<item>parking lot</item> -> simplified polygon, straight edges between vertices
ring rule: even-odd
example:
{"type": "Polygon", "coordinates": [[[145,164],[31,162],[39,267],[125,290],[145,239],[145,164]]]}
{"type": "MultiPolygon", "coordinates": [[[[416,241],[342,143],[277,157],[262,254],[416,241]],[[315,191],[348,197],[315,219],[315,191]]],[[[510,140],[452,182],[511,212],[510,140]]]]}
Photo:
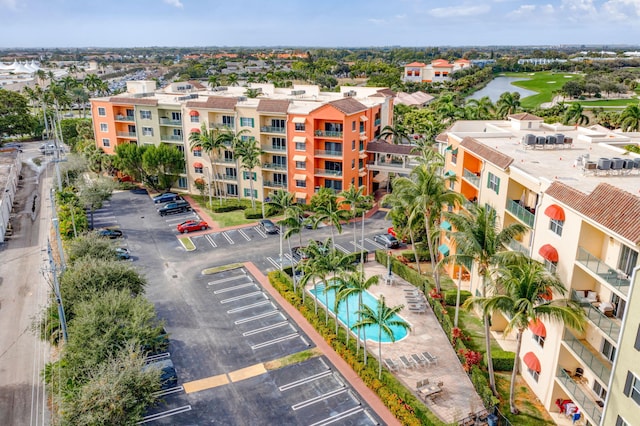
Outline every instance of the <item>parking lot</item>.
{"type": "MultiPolygon", "coordinates": [[[[162,402],[147,412],[145,424],[249,424],[254,425],[291,424],[325,425],[332,424],[367,425],[384,423],[327,359],[319,353],[303,362],[280,366],[277,361],[316,347],[313,342],[262,287],[259,281],[243,267],[204,275],[205,268],[251,261],[264,273],[279,267],[280,235],[268,235],[255,225],[226,231],[212,230],[189,234],[197,249],[187,253],[178,241],[177,224],[196,217],[194,211],[160,217],[149,196],[126,191],[114,194],[112,201],[96,212],[96,227],[116,226],[124,232],[125,238],[119,241],[130,248],[136,259],[135,265],[148,279],[146,295],[155,305],[159,316],[165,321],[170,337],[169,354],[178,374],[178,386],[159,394],[162,402]]],[[[345,233],[335,239],[337,249],[347,252],[359,251],[360,247],[353,247],[353,234],[345,233]]],[[[319,230],[303,230],[303,241],[326,239],[330,233],[327,227],[319,230]]],[[[370,229],[365,240],[365,249],[380,248],[371,239],[377,229],[370,229]]],[[[288,246],[284,241],[283,250],[288,261],[288,246]]]]}

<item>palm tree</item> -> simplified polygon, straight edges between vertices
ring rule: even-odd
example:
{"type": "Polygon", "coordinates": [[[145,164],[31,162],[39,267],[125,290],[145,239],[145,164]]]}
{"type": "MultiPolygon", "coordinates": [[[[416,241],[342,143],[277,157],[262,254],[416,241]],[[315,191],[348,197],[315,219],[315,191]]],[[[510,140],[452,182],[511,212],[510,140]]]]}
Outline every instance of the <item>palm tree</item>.
{"type": "MultiPolygon", "coordinates": [[[[302,264],[302,269],[303,275],[300,281],[300,286],[304,302],[305,296],[305,288],[309,281],[312,281],[314,288],[314,294],[317,294],[317,281],[320,277],[322,270],[318,263],[314,262],[313,259],[324,256],[324,254],[328,251],[329,241],[324,241],[326,242],[318,244],[314,241],[310,241],[312,242],[304,249],[309,256],[308,260],[302,264]]],[[[317,316],[317,295],[314,299],[315,308],[315,312],[317,316]]]]}
{"type": "Polygon", "coordinates": [[[572,103],[570,107],[566,111],[564,115],[564,124],[573,124],[580,125],[589,123],[589,117],[584,114],[584,110],[581,104],[576,102],[577,103],[572,103]]]}
{"type": "MultiPolygon", "coordinates": [[[[364,224],[366,209],[363,207],[372,201],[372,197],[364,195],[365,186],[358,187],[354,185],[350,185],[349,189],[340,193],[339,196],[343,198],[339,204],[342,205],[346,205],[350,206],[353,219],[353,239],[354,249],[357,249],[356,232],[356,223],[355,219],[357,214],[357,208],[362,208],[362,240],[364,240],[364,224]]],[[[360,250],[364,250],[362,246],[360,250]]]]}
{"type": "Polygon", "coordinates": [[[436,260],[435,243],[437,239],[437,232],[444,205],[454,205],[461,202],[462,196],[448,188],[448,183],[457,178],[453,175],[446,177],[442,176],[439,171],[442,163],[435,161],[428,164],[423,162],[413,169],[409,177],[399,177],[394,180],[394,190],[403,193],[405,197],[414,197],[415,208],[423,214],[427,241],[436,289],[440,293],[440,280],[436,260]]]}
{"type": "Polygon", "coordinates": [[[388,203],[392,206],[387,216],[392,218],[395,232],[404,235],[406,231],[409,235],[416,263],[418,273],[422,275],[415,237],[414,228],[418,223],[421,225],[419,219],[423,218],[422,212],[417,208],[414,195],[406,191],[397,190],[384,196],[384,202],[388,203]],[[400,223],[404,224],[403,230],[396,226],[400,223]]]}
{"type": "Polygon", "coordinates": [[[469,107],[473,112],[473,117],[467,117],[470,119],[483,120],[487,120],[493,118],[494,114],[495,107],[493,103],[489,97],[487,96],[480,99],[471,99],[467,101],[466,107],[469,107]]]}
{"type": "MultiPolygon", "coordinates": [[[[486,297],[487,291],[491,278],[492,268],[502,263],[506,245],[517,236],[525,232],[527,228],[523,224],[515,223],[498,230],[495,209],[470,203],[467,211],[462,211],[458,213],[450,213],[445,215],[455,231],[451,232],[450,236],[456,243],[457,253],[449,257],[458,264],[472,261],[476,263],[478,273],[482,280],[482,286],[481,291],[482,297],[486,297]]],[[[491,354],[490,323],[489,316],[485,313],[483,318],[484,324],[486,354],[491,388],[496,395],[495,378],[491,354]]]]}
{"type": "Polygon", "coordinates": [[[213,74],[208,76],[207,82],[210,88],[217,87],[220,85],[220,79],[218,74],[213,74]]]}
{"type": "Polygon", "coordinates": [[[283,238],[287,241],[290,257],[292,260],[292,272],[294,283],[294,291],[297,290],[297,282],[296,265],[293,259],[293,255],[290,238],[296,234],[300,235],[300,247],[302,247],[302,239],[301,235],[302,225],[299,219],[302,213],[302,209],[298,205],[294,204],[286,208],[284,212],[284,216],[282,220],[278,221],[282,228],[287,230],[283,234],[283,238]]]}
{"type": "Polygon", "coordinates": [[[410,140],[410,136],[408,130],[399,124],[395,126],[388,125],[383,127],[378,137],[387,141],[391,140],[392,143],[397,144],[407,144],[410,140]]]}
{"type": "MultiPolygon", "coordinates": [[[[504,293],[486,297],[474,297],[467,300],[463,306],[468,307],[474,305],[481,307],[486,316],[499,311],[509,320],[504,330],[505,334],[516,329],[516,344],[515,359],[519,361],[523,334],[531,322],[543,319],[561,323],[581,332],[586,321],[584,310],[575,302],[565,298],[548,300],[541,296],[552,292],[563,297],[566,293],[566,289],[560,280],[546,269],[544,265],[518,252],[512,252],[507,262],[496,271],[496,284],[504,293]]],[[[520,412],[515,405],[515,385],[520,363],[516,362],[513,369],[510,387],[510,410],[514,415],[520,412]]]]}
{"type": "MultiPolygon", "coordinates": [[[[332,289],[336,290],[336,299],[337,301],[337,294],[341,286],[340,281],[337,276],[340,273],[350,271],[355,271],[355,267],[349,254],[345,254],[334,249],[327,252],[324,256],[329,269],[332,273],[333,277],[330,282],[325,282],[325,287],[324,291],[325,297],[325,304],[328,309],[328,291],[332,289]]],[[[336,312],[336,335],[338,332],[337,309],[338,305],[337,302],[335,308],[336,312]]],[[[328,322],[328,318],[326,318],[326,322],[328,322]]]]}
{"type": "MultiPolygon", "coordinates": [[[[382,357],[381,353],[382,339],[383,334],[390,338],[391,342],[395,342],[395,336],[391,328],[393,326],[399,326],[406,330],[410,330],[410,324],[402,319],[392,319],[400,312],[404,305],[398,305],[394,307],[390,307],[386,305],[384,297],[381,295],[377,303],[377,307],[375,311],[370,307],[366,305],[362,305],[358,311],[359,315],[361,316],[360,320],[353,325],[351,329],[357,329],[372,326],[378,326],[378,336],[379,348],[378,353],[379,367],[378,378],[381,378],[382,368],[382,357]]],[[[365,347],[365,365],[366,363],[366,345],[365,347]]]]}
{"type": "Polygon", "coordinates": [[[237,86],[238,84],[239,79],[237,74],[233,73],[232,73],[227,76],[227,84],[230,86],[237,86]]]}
{"type": "MultiPolygon", "coordinates": [[[[270,200],[267,204],[275,207],[284,213],[291,207],[295,204],[294,201],[294,194],[287,191],[277,190],[272,195],[270,200]]],[[[279,233],[280,237],[280,267],[282,270],[283,264],[283,257],[282,239],[284,234],[286,234],[286,223],[282,223],[282,228],[279,233]]]]}
{"type": "MultiPolygon", "coordinates": [[[[367,279],[365,276],[363,271],[355,271],[347,273],[345,271],[341,276],[341,281],[344,282],[344,287],[337,292],[336,301],[347,300],[352,295],[358,295],[358,305],[359,309],[363,305],[362,294],[366,291],[373,285],[379,283],[379,276],[377,275],[372,276],[367,279]]],[[[358,329],[357,336],[358,336],[357,343],[357,351],[359,351],[360,343],[360,329],[358,329]]],[[[350,324],[348,305],[347,303],[347,324],[350,324]]],[[[347,345],[348,343],[349,334],[347,330],[347,345]]],[[[358,313],[358,321],[360,320],[360,316],[358,313]]]]}
{"type": "MultiPolygon", "coordinates": [[[[260,148],[253,137],[249,137],[245,139],[238,139],[234,146],[234,152],[239,159],[244,169],[248,172],[250,185],[250,194],[252,209],[255,209],[254,186],[253,169],[261,165],[260,158],[263,151],[260,148]]],[[[246,130],[242,130],[241,132],[246,132],[246,130]]]]}
{"type": "MultiPolygon", "coordinates": [[[[191,150],[198,148],[202,149],[209,157],[212,169],[210,177],[213,180],[214,186],[219,193],[220,205],[222,205],[222,191],[218,191],[217,180],[217,175],[215,172],[215,160],[219,157],[221,148],[223,147],[226,139],[218,129],[209,130],[205,123],[202,123],[200,132],[191,132],[189,138],[191,150]]],[[[210,181],[208,185],[212,185],[210,181]]]]}
{"type": "Polygon", "coordinates": [[[620,126],[622,130],[627,132],[640,131],[640,105],[635,104],[633,105],[628,105],[623,111],[620,116],[620,126]]]}
{"type": "Polygon", "coordinates": [[[93,94],[97,94],[101,87],[103,82],[96,74],[88,74],[90,75],[86,75],[83,82],[88,91],[93,94]]]}
{"type": "Polygon", "coordinates": [[[314,226],[316,227],[321,222],[328,221],[330,225],[331,239],[333,248],[334,240],[334,226],[340,235],[342,232],[342,222],[348,219],[349,211],[340,209],[337,205],[337,197],[331,189],[322,187],[316,196],[321,197],[326,197],[326,201],[317,205],[314,211],[314,226]]]}
{"type": "Polygon", "coordinates": [[[496,103],[496,114],[497,118],[505,119],[507,116],[516,112],[520,106],[520,94],[517,92],[503,92],[500,97],[496,103]]]}

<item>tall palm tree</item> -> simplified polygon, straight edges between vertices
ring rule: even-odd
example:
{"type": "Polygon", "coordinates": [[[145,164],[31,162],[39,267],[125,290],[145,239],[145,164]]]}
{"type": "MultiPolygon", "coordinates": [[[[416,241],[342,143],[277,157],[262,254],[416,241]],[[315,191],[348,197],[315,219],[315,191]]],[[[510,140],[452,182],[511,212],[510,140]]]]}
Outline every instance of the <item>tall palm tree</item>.
{"type": "MultiPolygon", "coordinates": [[[[217,179],[217,175],[215,167],[215,160],[219,157],[221,148],[223,147],[226,139],[220,131],[219,129],[208,129],[205,122],[201,126],[200,132],[191,132],[189,136],[190,146],[192,151],[197,148],[202,149],[209,157],[212,169],[209,177],[213,181],[214,187],[218,193],[220,201],[220,205],[222,205],[222,191],[218,191],[217,179]]],[[[212,185],[210,181],[208,185],[212,185]]]]}
{"type": "MultiPolygon", "coordinates": [[[[411,328],[409,323],[402,319],[393,319],[405,305],[398,305],[394,307],[390,307],[386,305],[384,297],[382,294],[378,300],[376,310],[366,305],[362,305],[358,311],[361,319],[352,326],[352,329],[356,329],[371,326],[378,326],[378,340],[379,344],[378,353],[379,366],[378,377],[381,378],[382,368],[382,357],[381,353],[382,339],[383,334],[388,337],[395,343],[395,337],[391,328],[393,326],[399,326],[406,330],[411,328]]],[[[365,348],[365,365],[366,363],[366,346],[365,348]]]]}
{"type": "MultiPolygon", "coordinates": [[[[327,264],[332,274],[332,278],[330,282],[325,282],[325,287],[324,291],[325,297],[325,303],[328,309],[328,292],[333,288],[336,292],[336,297],[340,287],[338,275],[343,272],[354,271],[355,267],[349,254],[345,254],[335,249],[332,249],[324,256],[327,264]]],[[[337,303],[335,307],[336,313],[336,335],[338,332],[337,307],[337,303]]],[[[328,323],[328,318],[326,318],[326,319],[328,323]]]]}
{"type": "MultiPolygon", "coordinates": [[[[356,223],[355,219],[357,214],[357,208],[362,208],[362,224],[364,224],[366,210],[364,206],[372,201],[372,197],[364,194],[365,186],[357,187],[354,185],[350,185],[349,189],[340,193],[339,196],[343,198],[338,205],[347,205],[350,207],[353,220],[353,239],[354,249],[357,249],[357,240],[356,223]]],[[[362,228],[364,234],[364,226],[362,228]]],[[[362,235],[362,240],[365,238],[362,235]]]]}
{"type": "Polygon", "coordinates": [[[467,300],[464,305],[468,307],[474,305],[479,306],[487,316],[495,312],[501,312],[509,320],[504,330],[505,334],[516,329],[516,345],[515,358],[516,362],[513,369],[510,387],[510,409],[513,414],[520,413],[515,404],[515,385],[519,367],[519,363],[523,333],[532,321],[543,319],[561,323],[581,332],[587,319],[583,309],[575,302],[564,297],[566,289],[560,280],[546,269],[544,265],[519,252],[512,252],[505,264],[495,271],[496,285],[502,292],[486,297],[474,297],[467,300]],[[542,296],[551,292],[564,298],[548,300],[542,296]]]}
{"type": "Polygon", "coordinates": [[[620,116],[620,126],[623,131],[630,132],[636,132],[640,131],[640,105],[636,104],[628,105],[622,112],[620,116]]]}
{"type": "Polygon", "coordinates": [[[485,96],[480,99],[471,99],[467,101],[466,106],[470,108],[473,112],[473,117],[468,117],[471,119],[481,120],[485,120],[493,118],[494,114],[495,106],[489,97],[485,96]]]}
{"type": "Polygon", "coordinates": [[[83,80],[84,85],[91,94],[97,94],[102,85],[103,81],[95,74],[90,74],[85,76],[84,81],[83,80]]]}
{"type": "Polygon", "coordinates": [[[210,88],[217,87],[220,85],[220,79],[218,74],[213,74],[208,76],[207,83],[208,84],[210,88]]]}
{"type": "Polygon", "coordinates": [[[406,144],[410,142],[410,136],[408,130],[403,126],[398,124],[395,126],[387,125],[383,127],[378,137],[387,141],[390,141],[395,144],[406,144]]]}
{"type": "Polygon", "coordinates": [[[294,291],[297,290],[297,280],[296,265],[293,259],[293,255],[290,238],[297,233],[300,237],[300,247],[302,247],[302,239],[301,235],[302,225],[299,218],[302,214],[302,210],[296,203],[286,208],[284,212],[284,217],[278,222],[285,231],[283,234],[283,238],[287,241],[290,257],[292,260],[292,271],[294,283],[294,291]]]}
{"type": "Polygon", "coordinates": [[[507,116],[516,112],[520,106],[520,94],[517,92],[505,92],[500,95],[500,97],[496,103],[496,114],[497,118],[503,119],[507,117],[507,116]]]}
{"type": "MultiPolygon", "coordinates": [[[[482,297],[486,297],[488,287],[491,281],[492,269],[502,263],[507,244],[517,236],[525,232],[527,228],[523,224],[515,223],[499,230],[497,222],[495,209],[470,203],[467,211],[446,214],[445,216],[451,224],[454,231],[450,233],[450,237],[455,241],[457,253],[450,256],[455,263],[475,262],[478,274],[482,280],[481,292],[482,297]]],[[[491,353],[490,324],[489,315],[485,313],[483,318],[484,324],[486,354],[491,388],[496,395],[495,380],[491,353]]]]}
{"type": "MultiPolygon", "coordinates": [[[[294,194],[287,191],[281,190],[276,190],[272,195],[268,204],[275,207],[284,213],[295,204],[294,201],[294,194]]],[[[287,223],[285,222],[281,224],[282,228],[279,233],[280,239],[280,268],[282,269],[283,265],[283,261],[282,257],[283,253],[283,249],[282,245],[283,241],[283,235],[287,233],[286,228],[287,223]]]]}
{"type": "Polygon", "coordinates": [[[228,75],[226,80],[228,85],[231,86],[237,86],[239,81],[238,75],[234,73],[232,73],[228,75]]]}
{"type": "Polygon", "coordinates": [[[349,211],[338,208],[336,194],[330,189],[322,187],[317,195],[321,197],[326,197],[326,199],[315,207],[313,218],[315,228],[322,222],[329,221],[331,235],[332,247],[334,247],[334,226],[340,235],[342,232],[342,222],[348,219],[349,211]]]}
{"type": "Polygon", "coordinates": [[[580,125],[589,123],[589,117],[584,114],[584,109],[581,104],[576,102],[577,103],[572,103],[570,107],[566,111],[564,115],[564,124],[573,124],[580,125]]]}
{"type": "Polygon", "coordinates": [[[414,196],[415,207],[423,214],[426,235],[436,289],[440,293],[440,278],[436,262],[436,253],[435,244],[437,240],[437,233],[444,205],[454,205],[461,202],[463,196],[447,188],[451,181],[456,179],[454,175],[446,177],[441,175],[440,170],[442,163],[435,161],[428,164],[423,162],[413,169],[409,177],[399,177],[394,180],[394,190],[402,192],[407,196],[414,196]]]}
{"type": "Polygon", "coordinates": [[[384,202],[390,204],[391,208],[387,216],[392,218],[392,222],[396,233],[404,235],[408,232],[416,262],[417,270],[420,275],[422,274],[415,236],[414,227],[417,225],[422,226],[422,222],[418,219],[424,219],[422,213],[416,205],[416,200],[413,194],[406,191],[397,190],[384,196],[384,202]],[[400,223],[406,226],[401,229],[395,226],[400,223]]]}
{"type": "Polygon", "coordinates": [[[248,172],[250,185],[250,196],[252,209],[255,209],[254,187],[253,170],[261,164],[260,159],[261,155],[263,152],[257,144],[255,139],[252,136],[245,139],[239,139],[234,146],[234,152],[239,159],[242,166],[248,172]]]}
{"type": "MultiPolygon", "coordinates": [[[[358,306],[359,310],[363,303],[362,295],[366,291],[373,285],[379,283],[379,276],[377,275],[372,276],[367,279],[365,276],[363,271],[354,271],[352,272],[343,272],[341,276],[341,281],[345,283],[344,287],[339,291],[336,297],[336,300],[346,300],[352,295],[358,295],[358,306]]],[[[357,343],[357,351],[359,351],[360,343],[360,335],[361,329],[357,329],[357,334],[358,338],[357,343]]],[[[347,323],[350,324],[348,306],[347,308],[347,323]]],[[[357,321],[361,320],[359,313],[357,321]]],[[[348,337],[349,333],[347,331],[347,345],[348,343],[348,337]]]]}

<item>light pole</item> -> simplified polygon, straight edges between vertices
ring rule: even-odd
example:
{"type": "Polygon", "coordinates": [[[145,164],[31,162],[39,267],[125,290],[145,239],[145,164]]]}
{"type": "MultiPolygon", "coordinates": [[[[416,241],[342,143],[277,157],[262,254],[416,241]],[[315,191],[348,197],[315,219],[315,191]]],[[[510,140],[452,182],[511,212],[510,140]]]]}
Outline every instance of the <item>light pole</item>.
{"type": "Polygon", "coordinates": [[[212,208],[212,203],[211,184],[211,175],[208,167],[205,167],[206,175],[208,181],[207,186],[208,186],[209,204],[209,208],[212,208]]]}

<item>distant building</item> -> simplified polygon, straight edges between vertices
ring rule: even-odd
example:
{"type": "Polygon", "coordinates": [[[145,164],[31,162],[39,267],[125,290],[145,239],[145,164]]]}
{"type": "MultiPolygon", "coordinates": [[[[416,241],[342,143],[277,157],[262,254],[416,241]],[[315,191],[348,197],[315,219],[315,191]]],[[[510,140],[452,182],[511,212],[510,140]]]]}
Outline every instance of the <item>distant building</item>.
{"type": "Polygon", "coordinates": [[[424,107],[430,103],[434,98],[434,96],[433,96],[420,91],[409,94],[405,92],[397,92],[394,102],[395,105],[400,105],[400,104],[409,106],[424,107]]]}
{"type": "Polygon", "coordinates": [[[467,68],[471,66],[471,61],[464,59],[460,59],[453,62],[452,63],[444,59],[437,59],[428,64],[429,65],[419,62],[413,62],[406,65],[404,67],[403,81],[419,83],[424,82],[439,82],[451,80],[449,75],[459,70],[467,68]]]}

